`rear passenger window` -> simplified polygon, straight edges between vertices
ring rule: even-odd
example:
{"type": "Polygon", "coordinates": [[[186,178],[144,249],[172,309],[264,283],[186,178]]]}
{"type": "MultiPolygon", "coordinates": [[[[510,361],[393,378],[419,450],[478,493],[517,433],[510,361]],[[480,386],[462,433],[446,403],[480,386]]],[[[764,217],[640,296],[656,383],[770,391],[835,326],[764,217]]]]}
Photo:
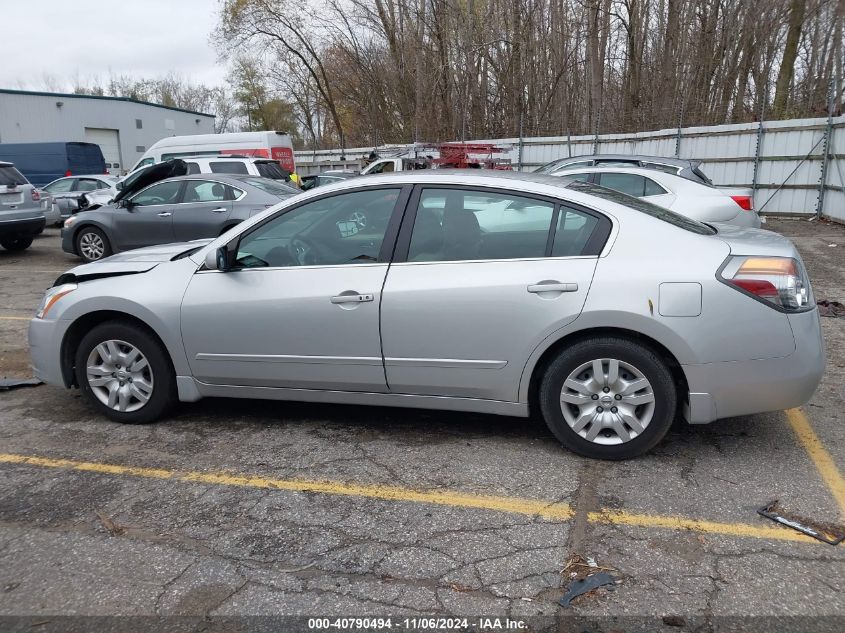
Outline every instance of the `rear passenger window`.
{"type": "Polygon", "coordinates": [[[551,203],[509,194],[466,190],[426,188],[421,194],[410,244],[408,262],[530,258],[544,258],[554,207],[551,203]]]}
{"type": "Polygon", "coordinates": [[[244,174],[244,175],[248,174],[248,169],[246,164],[242,162],[232,161],[214,161],[210,163],[210,168],[212,173],[244,174]]]}
{"type": "Polygon", "coordinates": [[[187,181],[182,200],[183,203],[213,202],[218,201],[222,201],[226,199],[226,186],[222,183],[203,181],[187,181]]]}
{"type": "Polygon", "coordinates": [[[187,168],[188,169],[187,173],[190,175],[197,174],[201,173],[198,163],[192,162],[186,162],[187,168]]]}
{"type": "Polygon", "coordinates": [[[642,176],[634,174],[622,173],[598,173],[597,183],[604,187],[618,191],[636,197],[642,197],[645,193],[645,183],[646,179],[642,176]]]}
{"type": "Polygon", "coordinates": [[[552,251],[552,257],[566,257],[582,255],[586,246],[594,232],[599,222],[598,218],[575,209],[561,205],[556,228],[552,251]]]}

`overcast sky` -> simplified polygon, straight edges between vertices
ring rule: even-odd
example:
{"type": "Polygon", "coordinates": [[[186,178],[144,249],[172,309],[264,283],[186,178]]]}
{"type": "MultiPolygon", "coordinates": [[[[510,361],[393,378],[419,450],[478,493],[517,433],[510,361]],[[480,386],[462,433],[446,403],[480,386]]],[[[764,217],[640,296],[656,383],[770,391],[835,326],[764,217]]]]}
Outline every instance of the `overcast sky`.
{"type": "Polygon", "coordinates": [[[218,1],[212,0],[2,0],[2,23],[0,41],[0,88],[47,90],[54,81],[64,89],[72,89],[76,75],[87,85],[95,78],[106,84],[109,74],[148,78],[164,76],[171,71],[192,82],[214,85],[222,83],[226,72],[225,65],[219,63],[209,37],[217,22],[218,1]]]}

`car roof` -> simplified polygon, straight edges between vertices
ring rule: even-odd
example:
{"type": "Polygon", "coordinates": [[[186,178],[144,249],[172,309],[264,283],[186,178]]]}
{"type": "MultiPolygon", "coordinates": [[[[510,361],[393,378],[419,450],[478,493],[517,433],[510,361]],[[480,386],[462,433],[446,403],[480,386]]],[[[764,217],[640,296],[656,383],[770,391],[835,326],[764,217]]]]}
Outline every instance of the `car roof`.
{"type": "Polygon", "coordinates": [[[657,162],[673,166],[690,168],[699,164],[702,162],[694,159],[684,159],[673,157],[668,157],[634,154],[595,154],[591,155],[573,156],[565,160],[581,161],[579,160],[608,160],[631,161],[638,161],[657,162]]]}
{"type": "Polygon", "coordinates": [[[14,166],[14,164],[13,163],[4,161],[0,161],[0,166],[14,166]]]}
{"type": "Polygon", "coordinates": [[[218,159],[233,160],[271,162],[279,162],[270,158],[264,157],[249,156],[236,154],[234,155],[223,155],[219,154],[213,155],[206,155],[199,154],[195,155],[181,155],[177,157],[182,160],[220,160],[218,159]]]}
{"type": "Polygon", "coordinates": [[[561,175],[554,177],[567,176],[582,173],[603,173],[614,172],[630,174],[635,174],[654,179],[658,179],[664,177],[672,181],[695,182],[673,173],[653,169],[634,166],[608,165],[592,166],[580,167],[552,172],[552,175],[557,174],[561,175]]]}
{"type": "Polygon", "coordinates": [[[118,179],[117,177],[107,174],[74,174],[70,176],[63,176],[55,180],[59,180],[75,178],[89,178],[103,180],[108,180],[117,181],[118,179]]]}

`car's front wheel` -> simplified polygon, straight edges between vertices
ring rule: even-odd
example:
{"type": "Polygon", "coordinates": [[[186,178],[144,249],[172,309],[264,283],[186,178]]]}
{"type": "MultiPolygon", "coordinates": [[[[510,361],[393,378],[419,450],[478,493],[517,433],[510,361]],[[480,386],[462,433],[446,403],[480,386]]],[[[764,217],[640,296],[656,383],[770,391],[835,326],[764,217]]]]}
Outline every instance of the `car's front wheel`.
{"type": "Polygon", "coordinates": [[[103,231],[94,227],[82,227],[76,236],[76,253],[86,262],[93,262],[107,257],[113,253],[108,239],[103,231]]]}
{"type": "Polygon", "coordinates": [[[176,400],[175,374],[166,352],[158,341],[148,332],[135,324],[123,322],[107,322],[97,326],[84,336],[76,352],[75,361],[76,380],[86,401],[111,419],[119,422],[141,424],[152,422],[163,416],[176,400]]]}
{"type": "Polygon", "coordinates": [[[547,425],[562,444],[574,452],[588,457],[606,459],[626,459],[641,455],[655,446],[667,433],[675,417],[677,396],[671,373],[664,360],[647,347],[624,338],[596,337],[580,341],[566,348],[547,368],[540,385],[540,406],[547,425]]]}
{"type": "Polygon", "coordinates": [[[6,237],[0,238],[0,246],[11,252],[17,252],[25,250],[33,243],[33,236],[15,236],[13,237],[6,237]]]}

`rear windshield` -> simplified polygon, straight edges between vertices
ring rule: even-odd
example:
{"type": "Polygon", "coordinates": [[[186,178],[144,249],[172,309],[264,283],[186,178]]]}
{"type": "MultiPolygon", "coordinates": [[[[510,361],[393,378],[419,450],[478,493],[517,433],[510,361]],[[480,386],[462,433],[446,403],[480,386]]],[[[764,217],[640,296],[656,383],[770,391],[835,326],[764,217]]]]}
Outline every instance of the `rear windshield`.
{"type": "Polygon", "coordinates": [[[212,173],[244,174],[248,174],[248,169],[245,163],[238,161],[214,161],[210,163],[210,168],[212,173]]]}
{"type": "MultiPolygon", "coordinates": [[[[542,166],[533,172],[538,174],[551,173],[556,170],[560,168],[565,164],[571,161],[571,158],[564,158],[553,161],[542,166]]],[[[589,161],[590,163],[593,161],[589,161]]]]}
{"type": "Polygon", "coordinates": [[[286,185],[278,181],[259,177],[239,178],[240,181],[258,188],[273,195],[282,196],[287,196],[299,193],[298,189],[286,185]]]}
{"type": "Polygon", "coordinates": [[[286,176],[279,166],[277,162],[256,162],[255,165],[260,176],[276,180],[286,180],[286,176]]]}
{"type": "Polygon", "coordinates": [[[7,165],[5,166],[0,166],[0,186],[16,186],[29,184],[27,180],[14,166],[7,165]]]}
{"type": "Polygon", "coordinates": [[[590,183],[574,181],[567,185],[567,188],[594,196],[620,204],[688,231],[703,235],[711,235],[717,233],[714,229],[707,225],[641,199],[613,190],[590,183]]]}
{"type": "Polygon", "coordinates": [[[713,186],[713,182],[701,169],[699,165],[696,165],[691,171],[700,178],[707,184],[713,186]]]}

